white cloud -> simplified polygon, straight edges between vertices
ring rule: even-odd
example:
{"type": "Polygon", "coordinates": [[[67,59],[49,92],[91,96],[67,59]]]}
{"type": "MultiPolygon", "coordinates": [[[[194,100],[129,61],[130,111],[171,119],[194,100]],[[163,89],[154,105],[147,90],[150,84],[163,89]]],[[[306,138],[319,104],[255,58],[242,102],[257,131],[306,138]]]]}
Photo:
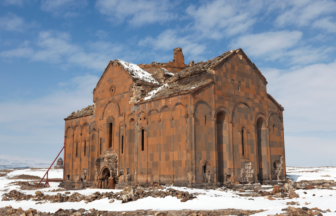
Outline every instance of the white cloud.
{"type": "Polygon", "coordinates": [[[3,0],[3,4],[8,5],[22,6],[24,3],[24,1],[22,0],[3,0]]]}
{"type": "Polygon", "coordinates": [[[331,21],[330,22],[331,17],[326,18],[320,19],[315,21],[312,26],[316,28],[317,28],[328,31],[329,32],[336,33],[336,23],[331,21]]]}
{"type": "Polygon", "coordinates": [[[9,13],[5,16],[0,18],[0,29],[8,31],[14,31],[21,32],[25,30],[28,26],[25,22],[24,19],[14,14],[9,13]]]}
{"type": "Polygon", "coordinates": [[[75,65],[98,71],[101,71],[105,68],[109,61],[115,58],[116,54],[122,50],[122,46],[120,45],[102,41],[88,43],[87,51],[81,47],[71,42],[70,34],[62,32],[44,31],[39,33],[39,36],[33,45],[26,45],[26,43],[22,46],[15,49],[0,52],[0,56],[4,58],[10,58],[17,57],[26,58],[32,61],[39,61],[64,65],[75,65]]]}
{"type": "Polygon", "coordinates": [[[87,5],[87,1],[85,0],[79,0],[81,1],[73,0],[42,0],[41,5],[41,10],[52,13],[55,15],[61,15],[67,17],[72,17],[78,15],[77,10],[82,9],[87,5]]]}
{"type": "Polygon", "coordinates": [[[111,22],[116,23],[123,23],[127,18],[127,22],[134,26],[141,26],[147,24],[157,23],[162,23],[171,20],[176,19],[177,15],[169,11],[170,7],[171,9],[173,5],[166,0],[159,1],[153,0],[125,0],[121,1],[113,0],[97,0],[96,5],[97,10],[102,14],[108,16],[111,22]]]}
{"type": "Polygon", "coordinates": [[[275,10],[277,13],[277,10],[281,9],[280,14],[276,19],[276,24],[279,26],[294,25],[303,26],[307,26],[311,24],[314,20],[320,17],[328,14],[332,14],[336,12],[336,2],[331,0],[323,0],[319,1],[311,0],[285,0],[280,2],[278,1],[274,2],[270,7],[271,10],[275,10]]]}
{"type": "Polygon", "coordinates": [[[295,48],[289,51],[281,53],[278,53],[283,55],[280,57],[279,55],[279,59],[283,61],[289,60],[289,64],[292,65],[305,65],[317,62],[325,62],[326,60],[330,60],[330,58],[329,54],[336,49],[333,47],[322,47],[314,48],[310,46],[305,46],[307,47],[303,47],[295,48]]]}
{"type": "Polygon", "coordinates": [[[334,82],[336,79],[335,67],[336,69],[336,61],[326,64],[315,64],[295,69],[282,70],[272,69],[262,69],[263,73],[267,79],[269,83],[267,86],[268,91],[279,103],[283,105],[285,109],[284,114],[284,127],[286,132],[294,133],[313,132],[318,131],[331,132],[336,131],[335,121],[336,121],[335,109],[336,103],[336,86],[334,82]]]}
{"type": "Polygon", "coordinates": [[[289,31],[285,30],[285,31],[268,32],[264,32],[259,34],[251,34],[242,36],[236,39],[231,43],[230,48],[242,48],[249,56],[256,57],[261,57],[268,61],[273,61],[278,60],[283,62],[287,61],[288,65],[292,65],[296,64],[301,65],[313,63],[322,60],[328,59],[328,54],[335,49],[332,47],[321,47],[315,48],[308,46],[303,46],[301,41],[303,33],[299,31],[289,31]]]}
{"type": "Polygon", "coordinates": [[[96,84],[99,78],[98,76],[87,75],[85,76],[78,76],[64,83],[60,83],[51,93],[39,98],[28,100],[20,100],[1,102],[0,105],[0,113],[6,113],[6,115],[0,115],[0,126],[4,126],[6,129],[6,133],[0,133],[1,144],[13,145],[22,143],[23,148],[30,145],[41,145],[45,146],[47,151],[47,146],[55,144],[59,145],[63,143],[64,131],[64,118],[71,114],[72,111],[76,111],[93,104],[92,91],[96,84]]]}
{"type": "Polygon", "coordinates": [[[98,30],[95,34],[95,36],[101,39],[104,39],[108,37],[108,33],[103,30],[98,30]]]}
{"type": "Polygon", "coordinates": [[[148,37],[144,39],[139,41],[139,45],[142,46],[150,45],[154,47],[155,50],[161,49],[164,50],[172,50],[177,47],[182,47],[185,54],[189,54],[192,58],[193,57],[200,55],[205,51],[206,47],[206,46],[198,43],[193,40],[195,39],[190,36],[181,37],[177,35],[180,32],[173,30],[167,30],[162,33],[156,38],[148,37]]]}
{"type": "Polygon", "coordinates": [[[237,1],[215,0],[216,1],[207,2],[197,7],[193,5],[187,8],[186,12],[193,20],[192,28],[198,32],[200,32],[202,37],[214,39],[220,39],[224,37],[243,33],[247,31],[256,21],[255,15],[259,12],[262,6],[262,2],[257,0],[247,2],[245,1],[237,1]]]}
{"type": "Polygon", "coordinates": [[[244,49],[249,55],[256,56],[263,56],[268,55],[271,53],[277,53],[280,51],[293,47],[302,37],[302,32],[296,31],[279,31],[275,32],[266,32],[258,34],[251,34],[242,36],[238,38],[233,42],[231,46],[236,48],[240,47],[244,49]]]}

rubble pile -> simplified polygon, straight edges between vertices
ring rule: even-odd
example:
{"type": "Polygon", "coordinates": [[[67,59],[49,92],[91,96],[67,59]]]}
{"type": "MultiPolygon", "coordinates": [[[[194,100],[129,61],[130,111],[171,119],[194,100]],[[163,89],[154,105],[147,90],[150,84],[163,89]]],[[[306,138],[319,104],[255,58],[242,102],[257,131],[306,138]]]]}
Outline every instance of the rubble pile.
{"type": "MultiPolygon", "coordinates": [[[[36,181],[16,181],[10,184],[21,186],[20,187],[20,189],[23,190],[36,190],[36,188],[38,184],[38,182],[36,181]]],[[[39,186],[38,188],[44,188],[44,183],[46,182],[42,182],[39,186]]]]}
{"type": "Polygon", "coordinates": [[[148,197],[152,197],[156,198],[158,197],[163,198],[167,196],[171,196],[181,200],[181,202],[185,202],[192,199],[196,198],[196,193],[192,194],[188,192],[181,191],[170,188],[165,190],[161,187],[151,187],[147,188],[127,186],[122,191],[117,193],[111,192],[99,193],[101,192],[96,192],[93,194],[86,196],[79,193],[75,192],[70,195],[69,196],[70,192],[65,192],[64,194],[58,193],[55,195],[47,195],[40,191],[36,191],[34,195],[29,194],[25,194],[15,190],[12,190],[8,193],[3,194],[1,201],[10,201],[14,200],[17,201],[30,200],[35,201],[41,204],[48,201],[52,203],[71,202],[79,202],[84,200],[87,203],[102,199],[109,198],[110,202],[115,200],[120,200],[124,203],[148,197]]]}
{"type": "Polygon", "coordinates": [[[293,187],[296,189],[315,189],[313,188],[322,189],[331,189],[336,186],[336,182],[333,180],[313,180],[309,181],[305,180],[304,181],[296,182],[293,185],[293,187]]]}
{"type": "Polygon", "coordinates": [[[196,82],[192,82],[184,85],[174,82],[176,83],[167,84],[157,89],[156,89],[152,91],[156,93],[149,92],[147,95],[148,95],[145,99],[145,100],[158,98],[162,97],[166,97],[185,93],[192,90],[196,90],[200,87],[202,87],[213,82],[211,79],[207,79],[205,80],[200,81],[196,82]]]}
{"type": "Polygon", "coordinates": [[[99,211],[95,209],[91,209],[88,211],[84,209],[80,209],[76,210],[72,209],[68,210],[60,209],[54,213],[40,212],[34,209],[30,209],[25,211],[20,208],[16,209],[11,206],[7,206],[4,208],[0,208],[0,215],[21,216],[45,216],[49,215],[56,216],[79,216],[83,215],[88,216],[132,216],[143,216],[147,215],[162,216],[209,216],[232,215],[236,215],[240,216],[247,215],[251,215],[263,212],[265,210],[251,210],[229,209],[215,210],[209,211],[211,210],[205,211],[188,210],[174,211],[161,211],[141,210],[126,212],[99,211]]]}
{"type": "MultiPolygon", "coordinates": [[[[223,54],[205,62],[201,61],[202,62],[193,63],[189,63],[190,66],[181,71],[177,74],[170,78],[168,82],[171,83],[183,78],[187,77],[193,74],[196,74],[210,70],[210,71],[213,70],[214,67],[224,59],[234,54],[234,52],[228,51],[224,53],[223,54]]],[[[232,51],[237,51],[235,50],[234,50],[232,51]]]]}
{"type": "Polygon", "coordinates": [[[65,119],[71,119],[81,117],[92,115],[94,114],[94,105],[90,105],[84,108],[79,111],[78,109],[77,112],[73,112],[65,119]]]}
{"type": "Polygon", "coordinates": [[[322,213],[332,212],[329,209],[325,210],[321,210],[321,209],[314,207],[316,208],[311,208],[303,207],[301,208],[289,207],[281,210],[286,212],[274,215],[275,216],[320,216],[324,215],[322,213]]]}
{"type": "Polygon", "coordinates": [[[304,190],[317,189],[327,189],[331,190],[336,186],[336,182],[333,180],[318,180],[308,181],[292,182],[291,180],[287,179],[285,184],[275,185],[273,186],[273,190],[271,191],[266,191],[266,190],[271,188],[262,188],[265,190],[261,190],[261,186],[254,186],[247,188],[243,187],[241,188],[237,188],[231,187],[232,191],[237,191],[237,195],[245,197],[265,197],[265,199],[274,200],[276,199],[274,198],[286,198],[290,199],[294,198],[298,198],[300,196],[294,191],[302,189],[304,190]]]}

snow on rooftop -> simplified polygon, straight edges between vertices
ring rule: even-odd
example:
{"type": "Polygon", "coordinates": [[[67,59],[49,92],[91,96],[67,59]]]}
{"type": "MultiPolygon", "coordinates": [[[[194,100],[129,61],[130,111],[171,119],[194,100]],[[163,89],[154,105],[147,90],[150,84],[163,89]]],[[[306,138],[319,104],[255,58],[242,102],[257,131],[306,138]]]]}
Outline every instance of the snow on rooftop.
{"type": "Polygon", "coordinates": [[[128,63],[122,60],[117,60],[121,63],[125,70],[127,70],[132,77],[136,79],[138,79],[142,81],[149,82],[147,83],[159,84],[159,82],[155,79],[153,78],[151,74],[142,69],[137,65],[136,64],[128,63]]]}
{"type": "Polygon", "coordinates": [[[153,90],[149,92],[148,93],[147,95],[149,95],[145,97],[144,100],[148,100],[152,98],[156,93],[164,88],[167,88],[168,86],[167,82],[166,84],[165,84],[161,86],[156,89],[153,90]]]}

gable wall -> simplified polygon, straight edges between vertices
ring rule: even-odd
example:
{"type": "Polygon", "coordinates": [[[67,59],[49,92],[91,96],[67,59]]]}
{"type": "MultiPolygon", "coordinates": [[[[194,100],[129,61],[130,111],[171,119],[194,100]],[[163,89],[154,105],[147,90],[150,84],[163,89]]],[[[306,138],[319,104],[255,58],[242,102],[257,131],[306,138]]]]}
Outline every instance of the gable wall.
{"type": "MultiPolygon", "coordinates": [[[[260,166],[268,170],[268,177],[270,174],[271,161],[275,158],[269,155],[272,154],[265,150],[261,151],[260,160],[258,153],[258,139],[256,131],[256,121],[261,117],[265,122],[269,122],[268,98],[265,85],[257,73],[249,65],[247,61],[241,53],[237,53],[225,62],[217,66],[215,72],[215,81],[216,85],[215,90],[215,96],[216,112],[224,112],[227,117],[228,127],[229,132],[224,140],[229,140],[228,145],[224,144],[223,148],[227,151],[223,156],[225,162],[223,173],[230,173],[231,175],[244,176],[244,168],[246,162],[250,162],[254,171],[258,173],[260,166]],[[244,139],[244,145],[242,142],[244,139]]],[[[283,147],[276,149],[277,154],[284,154],[284,150],[283,147]]],[[[280,138],[277,138],[278,146],[281,141],[280,138]]]]}

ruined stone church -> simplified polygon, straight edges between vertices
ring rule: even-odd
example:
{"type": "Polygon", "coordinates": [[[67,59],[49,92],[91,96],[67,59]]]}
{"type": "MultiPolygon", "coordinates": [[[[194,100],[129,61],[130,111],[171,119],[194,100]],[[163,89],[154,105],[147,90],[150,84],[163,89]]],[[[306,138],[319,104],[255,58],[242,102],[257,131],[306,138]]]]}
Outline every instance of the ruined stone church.
{"type": "Polygon", "coordinates": [[[172,61],[167,63],[133,64],[118,60],[110,61],[93,91],[93,105],[73,113],[65,119],[64,184],[74,188],[81,187],[118,188],[131,184],[145,184],[154,182],[179,186],[200,187],[204,185],[220,185],[230,183],[249,183],[285,179],[285,159],[283,113],[284,108],[266,91],[267,80],[241,49],[228,51],[213,59],[203,62],[185,64],[182,49],[176,47],[172,61]]]}

